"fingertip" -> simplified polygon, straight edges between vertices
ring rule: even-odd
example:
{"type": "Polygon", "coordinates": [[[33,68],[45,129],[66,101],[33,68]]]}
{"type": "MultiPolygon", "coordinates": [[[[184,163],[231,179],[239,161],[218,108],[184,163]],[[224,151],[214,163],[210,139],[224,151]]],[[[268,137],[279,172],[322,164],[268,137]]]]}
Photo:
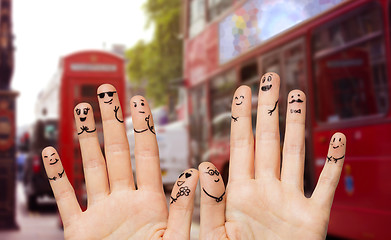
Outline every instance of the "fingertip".
{"type": "Polygon", "coordinates": [[[101,85],[97,88],[97,92],[98,94],[100,93],[109,91],[116,90],[116,89],[113,85],[106,83],[101,85]]]}
{"type": "Polygon", "coordinates": [[[50,146],[45,147],[42,151],[42,157],[47,156],[54,152],[57,153],[57,151],[54,147],[50,146]]]}

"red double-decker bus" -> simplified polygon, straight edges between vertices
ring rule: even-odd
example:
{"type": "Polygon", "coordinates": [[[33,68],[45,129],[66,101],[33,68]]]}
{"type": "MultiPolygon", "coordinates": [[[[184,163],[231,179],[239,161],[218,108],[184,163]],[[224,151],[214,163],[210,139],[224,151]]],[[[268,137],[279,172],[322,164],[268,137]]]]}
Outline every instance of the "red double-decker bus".
{"type": "Polygon", "coordinates": [[[255,124],[259,76],[268,71],[276,72],[281,76],[280,105],[280,122],[281,140],[283,141],[285,122],[286,96],[290,90],[298,88],[306,92],[308,101],[306,143],[305,192],[309,196],[313,190],[324,164],[330,138],[335,131],[343,132],[347,137],[348,143],[345,164],[335,196],[328,230],[330,235],[354,239],[388,239],[391,234],[391,176],[391,127],[390,98],[391,60],[390,23],[391,0],[317,0],[313,1],[287,0],[186,0],[184,6],[185,14],[184,72],[189,98],[189,125],[191,140],[192,157],[198,161],[208,160],[214,163],[226,178],[228,173],[231,99],[235,89],[242,84],[250,86],[253,92],[253,124],[255,124]]]}
{"type": "Polygon", "coordinates": [[[99,107],[96,93],[98,86],[105,83],[109,83],[115,86],[122,106],[126,106],[125,101],[126,96],[124,66],[124,59],[116,55],[107,52],[99,51],[81,51],[66,56],[61,59],[59,68],[55,76],[39,97],[36,108],[36,112],[40,121],[46,122],[57,123],[50,126],[57,126],[57,129],[47,129],[58,135],[56,144],[68,177],[75,190],[76,195],[82,207],[86,207],[87,202],[81,156],[77,133],[74,122],[74,115],[73,110],[76,105],[81,102],[88,102],[93,107],[96,127],[101,145],[103,148],[103,137],[102,126],[99,107]]]}

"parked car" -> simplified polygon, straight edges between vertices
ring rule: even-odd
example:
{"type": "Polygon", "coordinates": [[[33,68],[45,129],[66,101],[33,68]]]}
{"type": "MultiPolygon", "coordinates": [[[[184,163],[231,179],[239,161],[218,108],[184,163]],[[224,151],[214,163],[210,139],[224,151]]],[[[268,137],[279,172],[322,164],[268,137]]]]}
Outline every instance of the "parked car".
{"type": "Polygon", "coordinates": [[[57,121],[53,120],[44,120],[46,121],[39,120],[32,126],[31,130],[30,141],[30,145],[25,162],[24,171],[24,175],[23,180],[28,209],[32,210],[36,209],[38,203],[37,200],[40,197],[46,196],[53,197],[53,195],[45,170],[42,162],[41,153],[44,148],[50,145],[56,147],[57,143],[58,136],[57,129],[57,121]]]}

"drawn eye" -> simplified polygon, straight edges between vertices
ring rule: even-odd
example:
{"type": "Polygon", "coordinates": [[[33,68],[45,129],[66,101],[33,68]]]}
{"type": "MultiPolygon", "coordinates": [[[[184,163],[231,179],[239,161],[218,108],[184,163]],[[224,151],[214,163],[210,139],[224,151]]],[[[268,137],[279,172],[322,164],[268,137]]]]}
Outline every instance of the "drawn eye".
{"type": "Polygon", "coordinates": [[[272,79],[271,76],[268,76],[267,80],[269,83],[272,79]]]}
{"type": "Polygon", "coordinates": [[[244,99],[244,96],[240,96],[240,98],[244,99]]]}
{"type": "Polygon", "coordinates": [[[113,94],[116,92],[107,92],[107,94],[109,97],[113,97],[113,94]]]}
{"type": "Polygon", "coordinates": [[[219,176],[219,172],[216,170],[214,171],[215,175],[219,176]]]}
{"type": "Polygon", "coordinates": [[[298,94],[298,97],[300,97],[300,94],[298,94]]]}
{"type": "Polygon", "coordinates": [[[333,138],[333,142],[335,142],[335,138],[333,138]]]}
{"type": "Polygon", "coordinates": [[[339,142],[341,142],[341,138],[339,138],[339,142]]]}
{"type": "Polygon", "coordinates": [[[266,79],[265,76],[262,80],[262,83],[264,83],[266,79]]]}
{"type": "Polygon", "coordinates": [[[211,168],[209,171],[208,169],[208,173],[211,177],[212,176],[215,174],[215,170],[214,172],[211,168]]]}
{"type": "Polygon", "coordinates": [[[141,105],[142,106],[146,105],[142,102],[141,105]]]}
{"type": "Polygon", "coordinates": [[[295,97],[293,96],[292,94],[291,98],[295,97]]]}
{"type": "Polygon", "coordinates": [[[78,115],[80,115],[81,111],[80,109],[76,109],[77,116],[78,115]]]}
{"type": "Polygon", "coordinates": [[[84,108],[83,110],[83,114],[86,115],[88,114],[89,108],[84,108]]]}
{"type": "Polygon", "coordinates": [[[239,97],[235,97],[236,101],[238,98],[239,97]]]}
{"type": "Polygon", "coordinates": [[[98,95],[101,99],[104,98],[105,94],[104,91],[103,93],[99,93],[98,95]]]}
{"type": "Polygon", "coordinates": [[[134,103],[134,107],[137,107],[137,103],[135,101],[134,103]]]}

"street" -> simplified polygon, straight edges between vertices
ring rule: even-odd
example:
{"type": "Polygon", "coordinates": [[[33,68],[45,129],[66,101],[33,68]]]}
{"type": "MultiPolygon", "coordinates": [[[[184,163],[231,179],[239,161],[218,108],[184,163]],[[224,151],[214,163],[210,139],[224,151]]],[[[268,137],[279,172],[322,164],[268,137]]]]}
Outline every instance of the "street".
{"type": "MultiPolygon", "coordinates": [[[[34,212],[29,212],[26,207],[26,201],[23,189],[23,184],[19,182],[17,184],[17,202],[16,207],[17,223],[19,226],[19,230],[13,231],[0,231],[0,240],[33,240],[37,239],[42,240],[57,240],[64,239],[63,231],[60,227],[60,221],[57,212],[57,208],[53,199],[45,198],[40,200],[41,206],[34,212]]],[[[191,240],[195,240],[198,239],[199,229],[199,211],[198,202],[197,199],[195,204],[191,232],[191,240]]],[[[166,195],[168,201],[170,195],[166,195]]]]}

